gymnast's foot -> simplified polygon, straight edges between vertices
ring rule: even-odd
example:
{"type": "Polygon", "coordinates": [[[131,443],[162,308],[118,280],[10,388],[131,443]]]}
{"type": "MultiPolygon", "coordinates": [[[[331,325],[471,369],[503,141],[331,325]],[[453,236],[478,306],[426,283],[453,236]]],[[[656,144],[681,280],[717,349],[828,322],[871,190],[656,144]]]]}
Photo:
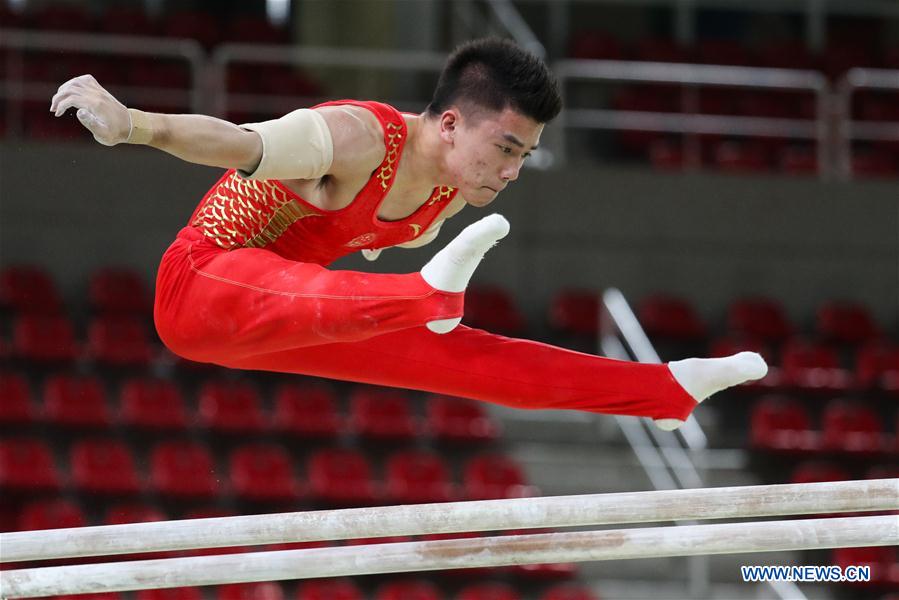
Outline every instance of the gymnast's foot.
{"type": "MultiPolygon", "coordinates": [[[[767,364],[759,354],[752,352],[742,352],[728,357],[705,359],[692,358],[668,363],[668,367],[675,379],[697,402],[701,402],[713,394],[723,390],[746,382],[763,378],[768,372],[767,364]]],[[[654,422],[660,429],[671,431],[683,425],[685,421],[678,419],[658,419],[654,422]]]]}
{"type": "MultiPolygon", "coordinates": [[[[510,227],[508,221],[499,214],[492,214],[468,226],[444,248],[437,253],[421,270],[421,274],[425,281],[434,288],[442,291],[456,293],[463,292],[474,272],[487,250],[508,234],[510,227]]],[[[427,326],[430,330],[439,333],[446,333],[452,330],[461,322],[461,318],[430,321],[427,326]]]]}

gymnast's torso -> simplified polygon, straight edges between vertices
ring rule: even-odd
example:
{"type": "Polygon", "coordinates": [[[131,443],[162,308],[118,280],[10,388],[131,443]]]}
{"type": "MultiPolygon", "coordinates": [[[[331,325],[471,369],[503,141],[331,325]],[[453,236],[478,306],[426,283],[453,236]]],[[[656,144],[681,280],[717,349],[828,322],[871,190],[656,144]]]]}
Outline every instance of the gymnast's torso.
{"type": "Polygon", "coordinates": [[[241,248],[266,248],[288,259],[326,265],[343,256],[362,249],[377,249],[409,242],[417,238],[442,216],[459,209],[456,189],[448,186],[425,188],[405,178],[401,163],[406,142],[418,116],[402,114],[387,104],[343,100],[318,106],[350,106],[365,109],[375,116],[383,133],[383,147],[371,144],[382,160],[367,178],[337,180],[328,176],[318,180],[247,180],[231,169],[208,191],[188,223],[201,231],[209,241],[226,250],[241,248]]]}

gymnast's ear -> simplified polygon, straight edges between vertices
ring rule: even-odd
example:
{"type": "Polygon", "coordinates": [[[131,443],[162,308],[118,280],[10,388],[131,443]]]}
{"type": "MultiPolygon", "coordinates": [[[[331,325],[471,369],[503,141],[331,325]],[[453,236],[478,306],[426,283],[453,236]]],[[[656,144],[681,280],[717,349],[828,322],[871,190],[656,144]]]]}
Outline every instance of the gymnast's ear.
{"type": "Polygon", "coordinates": [[[443,141],[451,144],[453,143],[460,120],[459,110],[454,107],[443,111],[439,117],[439,126],[440,136],[443,141]]]}

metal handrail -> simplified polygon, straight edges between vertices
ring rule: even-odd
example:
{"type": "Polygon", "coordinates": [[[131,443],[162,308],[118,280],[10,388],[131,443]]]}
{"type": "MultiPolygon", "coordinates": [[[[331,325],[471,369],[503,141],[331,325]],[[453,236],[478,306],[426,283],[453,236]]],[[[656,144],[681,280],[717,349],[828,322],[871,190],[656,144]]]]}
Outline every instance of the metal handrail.
{"type": "Polygon", "coordinates": [[[654,131],[679,133],[802,137],[815,140],[820,174],[827,177],[831,172],[829,157],[829,110],[830,86],[823,74],[815,71],[672,63],[596,60],[563,60],[554,63],[553,68],[564,90],[567,83],[576,80],[682,85],[685,91],[697,86],[739,87],[761,89],[809,91],[816,95],[816,115],[815,120],[696,114],[664,113],[575,108],[564,108],[561,118],[563,128],[558,133],[563,139],[557,142],[560,152],[564,145],[564,128],[575,128],[654,131]]]}
{"type": "MultiPolygon", "coordinates": [[[[214,104],[213,113],[222,117],[233,107],[232,102],[236,99],[238,108],[250,107],[258,108],[260,100],[270,103],[278,103],[277,96],[253,94],[228,94],[226,86],[226,73],[229,64],[237,62],[286,64],[294,66],[317,67],[335,67],[390,70],[402,72],[440,72],[446,59],[446,54],[433,52],[420,52],[410,53],[401,51],[322,47],[290,47],[271,45],[225,44],[216,48],[210,59],[214,104]]],[[[283,97],[280,101],[296,103],[296,97],[283,97]]]]}
{"type": "Polygon", "coordinates": [[[899,70],[853,68],[848,71],[839,82],[836,88],[838,119],[837,139],[838,173],[842,179],[852,178],[852,141],[856,139],[873,141],[886,140],[899,140],[899,122],[860,122],[852,120],[852,96],[856,91],[867,89],[899,91],[899,70]]]}
{"type": "Polygon", "coordinates": [[[508,0],[487,0],[487,4],[496,18],[515,40],[520,45],[542,59],[547,57],[546,49],[533,32],[512,2],[508,0]]]}
{"type": "MultiPolygon", "coordinates": [[[[195,112],[203,112],[203,68],[206,63],[206,57],[201,45],[194,40],[107,34],[88,34],[9,29],[0,29],[0,47],[26,51],[63,51],[104,55],[128,55],[183,60],[188,64],[191,81],[191,86],[187,93],[189,108],[195,112]]],[[[9,99],[48,100],[47,89],[53,89],[63,82],[47,82],[47,86],[24,82],[21,53],[12,52],[7,55],[7,78],[0,90],[0,97],[9,99]]],[[[163,104],[184,105],[180,100],[185,93],[155,88],[118,86],[117,91],[153,96],[149,101],[163,104]]]]}
{"type": "MultiPolygon", "coordinates": [[[[655,489],[667,489],[704,487],[703,477],[692,456],[700,456],[707,447],[707,437],[692,414],[679,430],[680,438],[674,433],[660,430],[647,418],[637,420],[629,417],[615,417],[617,423],[655,489]]],[[[600,352],[606,356],[622,360],[632,359],[617,335],[625,340],[637,361],[644,363],[661,364],[661,360],[622,292],[615,288],[609,288],[602,294],[600,306],[600,352]]],[[[689,560],[691,596],[698,597],[706,595],[709,583],[709,562],[707,556],[693,556],[689,560]]],[[[768,587],[782,600],[806,600],[803,593],[793,582],[767,582],[768,587]]]]}

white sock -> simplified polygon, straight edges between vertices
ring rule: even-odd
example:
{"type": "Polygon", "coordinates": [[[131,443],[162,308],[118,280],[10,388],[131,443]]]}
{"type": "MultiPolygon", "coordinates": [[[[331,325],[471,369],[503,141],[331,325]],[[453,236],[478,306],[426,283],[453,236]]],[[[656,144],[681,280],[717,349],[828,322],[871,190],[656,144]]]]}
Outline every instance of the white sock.
{"type": "MultiPolygon", "coordinates": [[[[468,226],[432,258],[421,270],[421,275],[428,284],[441,291],[457,293],[465,290],[474,272],[487,250],[508,234],[510,226],[507,220],[499,214],[491,214],[468,226]]],[[[446,333],[452,330],[461,322],[461,318],[430,321],[427,326],[430,330],[439,333],[446,333]]]]}
{"type": "MultiPolygon", "coordinates": [[[[669,362],[668,367],[675,379],[698,403],[715,393],[742,383],[763,378],[767,374],[768,368],[764,360],[759,354],[752,352],[742,352],[728,357],[706,359],[692,358],[669,362]]],[[[654,422],[659,428],[669,431],[677,428],[685,423],[681,419],[658,419],[654,422]]]]}

